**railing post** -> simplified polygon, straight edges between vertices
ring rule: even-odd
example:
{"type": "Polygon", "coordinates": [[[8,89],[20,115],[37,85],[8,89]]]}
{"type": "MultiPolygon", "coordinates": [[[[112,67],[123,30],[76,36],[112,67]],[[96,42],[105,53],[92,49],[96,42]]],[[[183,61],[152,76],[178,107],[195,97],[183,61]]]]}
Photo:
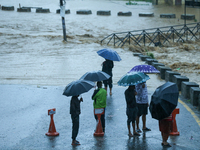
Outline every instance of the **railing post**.
{"type": "Polygon", "coordinates": [[[161,44],[160,39],[160,33],[159,28],[157,29],[158,33],[159,44],[161,44]]]}
{"type": "Polygon", "coordinates": [[[199,34],[199,40],[200,38],[200,32],[199,31],[200,27],[200,23],[198,23],[197,26],[197,31],[199,34]]]}
{"type": "Polygon", "coordinates": [[[143,37],[144,47],[145,45],[145,37],[146,33],[145,35],[145,30],[143,30],[143,37]]]}
{"type": "Polygon", "coordinates": [[[188,29],[186,25],[186,41],[188,41],[188,29]]]}
{"type": "Polygon", "coordinates": [[[114,37],[114,48],[115,46],[115,34],[113,35],[114,37]]]}
{"type": "Polygon", "coordinates": [[[173,36],[173,44],[174,42],[174,31],[173,27],[171,27],[173,36]]]}

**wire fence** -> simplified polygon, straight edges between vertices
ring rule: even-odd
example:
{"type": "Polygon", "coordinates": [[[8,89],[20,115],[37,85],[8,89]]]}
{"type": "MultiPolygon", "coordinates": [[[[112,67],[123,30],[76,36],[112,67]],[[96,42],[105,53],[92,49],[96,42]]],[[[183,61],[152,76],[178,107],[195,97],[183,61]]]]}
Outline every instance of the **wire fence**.
{"type": "Polygon", "coordinates": [[[130,31],[124,32],[113,33],[101,40],[101,44],[107,43],[107,45],[112,44],[112,41],[114,46],[121,47],[127,44],[129,45],[148,46],[154,45],[155,46],[165,45],[165,44],[173,42],[185,42],[191,40],[196,40],[200,39],[200,22],[196,23],[195,23],[180,25],[170,26],[141,30],[130,31]]]}

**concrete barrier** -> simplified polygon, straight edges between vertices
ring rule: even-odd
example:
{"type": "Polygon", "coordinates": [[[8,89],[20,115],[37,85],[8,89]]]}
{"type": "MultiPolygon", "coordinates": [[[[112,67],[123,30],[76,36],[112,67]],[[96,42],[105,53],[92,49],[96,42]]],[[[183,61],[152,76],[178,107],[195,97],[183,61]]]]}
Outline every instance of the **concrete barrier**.
{"type": "Polygon", "coordinates": [[[111,15],[111,11],[110,10],[106,11],[102,10],[98,10],[100,11],[97,11],[97,15],[100,15],[107,16],[111,15]]]}
{"type": "Polygon", "coordinates": [[[87,15],[92,14],[92,11],[90,10],[80,10],[76,11],[76,14],[80,14],[87,15]]]}
{"type": "Polygon", "coordinates": [[[150,56],[144,55],[139,55],[139,56],[142,61],[146,61],[147,58],[152,58],[150,56]]]}
{"type": "MultiPolygon", "coordinates": [[[[65,12],[65,14],[70,14],[70,9],[66,9],[65,12]]],[[[60,9],[57,9],[56,12],[58,14],[60,14],[60,9]]]]}
{"type": "Polygon", "coordinates": [[[189,82],[189,78],[188,78],[185,76],[177,75],[173,75],[172,80],[172,82],[176,83],[178,87],[178,90],[181,91],[181,88],[182,82],[189,82]]]}
{"type": "Polygon", "coordinates": [[[194,82],[182,82],[181,87],[181,94],[184,98],[189,99],[190,99],[190,88],[193,87],[198,87],[200,86],[196,83],[194,82]]]}
{"type": "Polygon", "coordinates": [[[142,55],[142,53],[133,53],[133,56],[137,56],[142,55]]]}
{"type": "Polygon", "coordinates": [[[160,14],[160,18],[176,18],[176,14],[160,14]]]}
{"type": "Polygon", "coordinates": [[[164,64],[156,62],[152,62],[152,66],[154,66],[158,71],[158,66],[166,66],[164,64]]]}
{"type": "Polygon", "coordinates": [[[198,106],[198,100],[200,92],[200,88],[198,87],[191,87],[190,90],[190,96],[191,104],[194,106],[198,106]]]}
{"type": "Polygon", "coordinates": [[[156,59],[148,58],[147,57],[146,62],[148,65],[152,65],[152,62],[158,62],[156,59]]]}
{"type": "Polygon", "coordinates": [[[46,8],[37,8],[36,11],[36,13],[50,13],[50,9],[46,8]]]}
{"type": "Polygon", "coordinates": [[[118,12],[118,16],[132,16],[132,12],[128,11],[129,12],[118,12]]]}
{"type": "Polygon", "coordinates": [[[14,11],[14,6],[2,6],[1,9],[7,11],[14,11]]]}
{"type": "Polygon", "coordinates": [[[31,12],[31,8],[17,8],[17,12],[31,12]]]}
{"type": "Polygon", "coordinates": [[[172,77],[175,75],[182,75],[180,73],[172,71],[168,71],[168,69],[165,73],[165,81],[167,82],[168,81],[172,82],[172,77]]]}
{"type": "Polygon", "coordinates": [[[160,71],[160,75],[161,79],[165,79],[165,72],[168,70],[169,71],[173,70],[171,68],[164,66],[158,66],[157,68],[159,69],[156,69],[160,71]]]}
{"type": "Polygon", "coordinates": [[[20,8],[28,8],[33,9],[31,8],[36,9],[42,9],[42,7],[30,7],[24,6],[20,8]]]}
{"type": "Polygon", "coordinates": [[[154,17],[154,13],[139,13],[139,17],[154,17]]]}
{"type": "Polygon", "coordinates": [[[186,20],[184,19],[189,20],[195,20],[195,15],[189,14],[184,15],[186,14],[182,14],[181,16],[181,20],[182,19],[186,20]]]}

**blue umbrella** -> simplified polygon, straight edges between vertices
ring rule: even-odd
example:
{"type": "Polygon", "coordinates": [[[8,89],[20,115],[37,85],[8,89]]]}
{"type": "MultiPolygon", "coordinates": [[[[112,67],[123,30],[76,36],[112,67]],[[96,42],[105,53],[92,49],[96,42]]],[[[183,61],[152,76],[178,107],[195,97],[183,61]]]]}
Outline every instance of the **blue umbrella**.
{"type": "Polygon", "coordinates": [[[134,85],[145,82],[150,79],[149,76],[141,72],[131,72],[126,74],[117,82],[119,86],[127,86],[134,85]]]}
{"type": "Polygon", "coordinates": [[[85,80],[76,80],[78,81],[74,81],[67,85],[64,90],[63,95],[68,96],[76,96],[89,91],[89,90],[95,86],[95,83],[91,81],[85,80]]]}
{"type": "Polygon", "coordinates": [[[106,80],[110,78],[110,77],[111,76],[106,73],[102,71],[91,71],[93,72],[88,72],[83,75],[80,79],[82,79],[92,81],[101,81],[106,80]]]}
{"type": "Polygon", "coordinates": [[[102,49],[98,51],[97,50],[98,55],[103,57],[103,58],[114,61],[121,61],[121,59],[117,52],[111,49],[102,49]]]}
{"type": "Polygon", "coordinates": [[[134,66],[129,72],[137,72],[150,73],[160,73],[160,71],[159,71],[154,67],[150,65],[136,65],[138,66],[134,66]]]}

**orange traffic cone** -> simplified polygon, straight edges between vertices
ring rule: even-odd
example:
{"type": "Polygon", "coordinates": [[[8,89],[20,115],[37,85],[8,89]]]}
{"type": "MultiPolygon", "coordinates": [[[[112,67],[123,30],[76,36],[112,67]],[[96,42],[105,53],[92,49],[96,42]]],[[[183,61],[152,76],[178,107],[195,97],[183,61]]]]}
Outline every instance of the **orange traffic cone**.
{"type": "Polygon", "coordinates": [[[98,119],[98,123],[96,127],[96,132],[95,130],[94,136],[101,136],[99,137],[104,136],[104,132],[103,131],[101,122],[100,117],[101,119],[101,114],[97,114],[98,119]]]}
{"type": "Polygon", "coordinates": [[[172,119],[173,117],[172,123],[170,135],[176,136],[174,135],[179,135],[179,131],[178,133],[177,129],[176,121],[175,117],[176,119],[176,114],[179,114],[179,108],[178,108],[174,109],[174,111],[172,113],[172,119]]]}
{"type": "Polygon", "coordinates": [[[50,122],[49,131],[45,134],[48,136],[58,136],[59,134],[60,133],[56,132],[55,124],[54,123],[53,116],[55,113],[56,109],[55,108],[53,109],[49,109],[48,112],[48,116],[49,114],[51,118],[50,122]]]}

